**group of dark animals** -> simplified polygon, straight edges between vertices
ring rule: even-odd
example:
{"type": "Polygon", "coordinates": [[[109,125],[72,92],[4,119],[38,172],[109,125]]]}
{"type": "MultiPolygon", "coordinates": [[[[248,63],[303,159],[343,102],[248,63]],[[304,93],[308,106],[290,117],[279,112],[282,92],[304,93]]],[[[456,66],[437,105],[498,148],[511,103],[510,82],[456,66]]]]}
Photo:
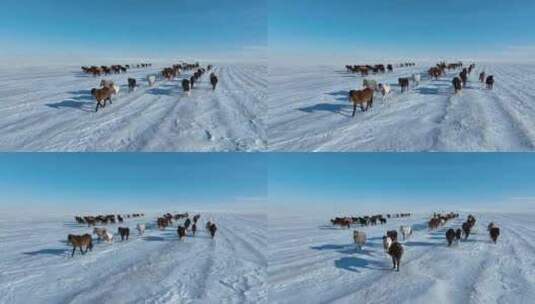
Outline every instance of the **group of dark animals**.
{"type": "MultiPolygon", "coordinates": [[[[455,230],[451,228],[446,231],[446,239],[449,247],[453,244],[454,240],[459,242],[464,234],[464,241],[468,238],[476,222],[475,216],[469,215],[466,222],[463,223],[461,227],[455,230]]],[[[490,237],[493,242],[496,243],[498,238],[500,234],[500,230],[498,226],[491,222],[487,228],[490,237]]]]}
{"type": "MultiPolygon", "coordinates": [[[[186,237],[188,231],[191,227],[192,234],[194,237],[197,230],[198,221],[201,215],[200,214],[194,215],[190,220],[188,213],[171,215],[169,212],[160,217],[157,218],[157,225],[159,229],[163,230],[175,220],[176,221],[185,218],[184,224],[177,227],[177,233],[180,240],[186,237]]],[[[92,251],[93,245],[93,240],[91,235],[86,233],[82,235],[77,235],[69,234],[67,239],[69,244],[71,244],[73,248],[71,255],[73,257],[77,247],[80,249],[81,254],[85,254],[88,251],[92,251]]],[[[82,224],[94,225],[97,223],[101,224],[116,223],[115,219],[115,215],[110,215],[102,216],[76,216],[75,219],[77,223],[82,224]]],[[[95,228],[93,233],[95,233],[99,236],[99,240],[104,239],[111,242],[112,235],[103,228],[95,228]],[[109,237],[105,236],[109,233],[109,237]]],[[[120,236],[122,241],[129,239],[130,231],[130,227],[118,227],[118,233],[120,236]]],[[[212,239],[214,238],[217,230],[217,225],[209,220],[206,224],[206,229],[209,233],[212,239]]],[[[146,224],[137,224],[137,228],[141,236],[145,229],[146,224]]],[[[128,218],[142,216],[144,214],[136,213],[131,215],[123,215],[128,218]]],[[[117,215],[118,222],[121,223],[124,221],[123,216],[117,215]]]]}
{"type": "MultiPolygon", "coordinates": [[[[396,230],[389,230],[383,237],[383,245],[386,253],[391,256],[394,270],[399,271],[401,258],[404,252],[403,245],[397,241],[398,234],[396,230]]],[[[474,215],[468,215],[466,222],[462,223],[462,228],[455,229],[451,228],[446,231],[446,238],[448,242],[448,246],[451,246],[454,240],[460,241],[463,233],[465,241],[467,239],[476,222],[474,215]]],[[[435,213],[428,223],[428,226],[430,230],[436,229],[441,226],[446,224],[449,220],[460,217],[458,213],[451,212],[446,214],[435,213]]],[[[491,240],[496,243],[501,231],[498,226],[491,222],[487,227],[491,240]]],[[[359,246],[362,246],[366,239],[365,233],[354,231],[354,238],[356,243],[360,242],[359,246]]],[[[334,224],[346,224],[349,218],[336,218],[330,221],[334,224]]],[[[403,229],[411,226],[401,226],[402,234],[404,231],[403,229]]]]}
{"type": "Polygon", "coordinates": [[[386,214],[386,216],[381,215],[381,214],[369,216],[365,216],[357,217],[353,216],[339,217],[335,217],[329,221],[334,225],[338,225],[342,227],[350,228],[352,224],[360,224],[361,226],[376,225],[379,223],[382,224],[387,224],[387,218],[394,218],[407,217],[411,215],[410,213],[396,213],[394,214],[386,214]]]}
{"type": "Polygon", "coordinates": [[[75,221],[79,224],[86,224],[89,226],[94,226],[97,224],[110,224],[108,223],[114,224],[117,222],[122,223],[124,220],[124,218],[131,218],[142,217],[145,215],[142,213],[134,213],[132,214],[117,215],[111,214],[106,215],[88,216],[75,216],[75,221]]]}
{"type": "MultiPolygon", "coordinates": [[[[345,68],[346,68],[348,72],[356,73],[360,73],[362,76],[366,76],[370,73],[368,72],[371,71],[374,73],[384,73],[385,71],[392,72],[393,70],[393,66],[392,64],[388,64],[387,63],[386,68],[384,64],[378,64],[370,65],[368,64],[364,65],[360,64],[362,65],[346,65],[345,68]]],[[[397,66],[401,67],[406,67],[413,66],[416,64],[411,62],[406,62],[408,63],[402,63],[397,66]]]]}
{"type": "MultiPolygon", "coordinates": [[[[195,84],[206,71],[210,71],[212,69],[212,65],[208,65],[206,69],[204,68],[200,68],[188,79],[189,78],[184,78],[181,83],[182,84],[182,88],[185,93],[189,94],[191,90],[195,87],[195,84]]],[[[212,86],[212,89],[215,90],[218,82],[218,77],[216,76],[214,72],[213,71],[210,75],[210,82],[212,86]]]]}
{"type": "MultiPolygon", "coordinates": [[[[457,76],[452,79],[452,83],[454,90],[455,95],[462,90],[466,85],[468,80],[468,76],[472,71],[475,67],[475,64],[471,64],[468,68],[464,68],[459,74],[459,76],[457,76]]],[[[493,89],[494,81],[494,75],[487,75],[483,70],[479,75],[479,79],[481,83],[485,83],[488,90],[489,89],[493,89]]]]}
{"type": "MultiPolygon", "coordinates": [[[[176,64],[171,67],[165,68],[162,70],[161,74],[163,78],[170,80],[179,75],[181,71],[191,70],[197,68],[197,70],[188,80],[187,78],[183,79],[182,84],[183,91],[189,94],[190,91],[198,80],[207,70],[210,71],[213,67],[212,65],[208,65],[206,69],[200,67],[199,62],[193,64],[187,63],[176,64]]],[[[99,88],[94,88],[91,90],[91,94],[97,102],[95,111],[97,112],[99,108],[105,107],[108,101],[112,105],[112,96],[119,93],[120,87],[110,80],[102,80],[99,88]]],[[[138,85],[135,78],[127,78],[129,92],[135,90],[138,85]]],[[[213,90],[215,90],[218,82],[218,79],[215,73],[210,73],[210,80],[213,90]]],[[[150,75],[146,78],[150,87],[156,82],[156,75],[150,75]]],[[[142,67],[148,67],[152,64],[142,64],[142,67]]],[[[91,68],[82,67],[83,71],[85,69],[93,70],[93,67],[91,68]]]]}
{"type": "Polygon", "coordinates": [[[83,66],[81,67],[82,71],[87,74],[91,74],[96,77],[97,76],[115,74],[119,74],[123,72],[126,73],[128,69],[133,68],[145,68],[153,66],[151,63],[142,63],[140,64],[131,64],[133,65],[128,64],[124,65],[96,66],[89,66],[91,67],[83,66]]]}

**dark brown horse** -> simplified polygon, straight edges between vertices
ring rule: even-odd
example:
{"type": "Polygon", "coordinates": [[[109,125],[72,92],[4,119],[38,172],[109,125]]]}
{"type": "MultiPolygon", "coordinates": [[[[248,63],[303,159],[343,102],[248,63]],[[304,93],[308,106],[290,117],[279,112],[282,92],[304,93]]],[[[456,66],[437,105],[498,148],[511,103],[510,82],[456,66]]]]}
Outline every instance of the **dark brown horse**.
{"type": "Polygon", "coordinates": [[[486,82],[487,88],[487,89],[491,89],[493,88],[494,80],[493,75],[489,75],[486,79],[485,84],[486,82]]]}
{"type": "Polygon", "coordinates": [[[209,231],[212,239],[213,239],[217,230],[217,227],[215,223],[212,223],[210,226],[209,231]]]}
{"type": "Polygon", "coordinates": [[[100,106],[101,107],[105,107],[106,103],[106,101],[109,101],[111,105],[112,103],[111,96],[113,95],[114,91],[112,88],[108,87],[104,87],[100,89],[92,88],[91,93],[95,98],[97,102],[97,103],[95,111],[97,112],[100,106]]]}
{"type": "Polygon", "coordinates": [[[388,250],[388,254],[392,257],[393,265],[393,269],[399,271],[401,258],[403,254],[403,247],[399,242],[395,241],[389,246],[388,250]]]}
{"type": "Polygon", "coordinates": [[[445,236],[446,234],[447,243],[448,241],[448,246],[452,246],[451,245],[456,236],[455,230],[451,228],[447,230],[445,236]]]}
{"type": "Polygon", "coordinates": [[[177,234],[178,234],[180,240],[182,240],[186,235],[186,231],[185,227],[181,226],[178,226],[177,230],[177,234]]]}
{"type": "Polygon", "coordinates": [[[454,93],[456,94],[462,90],[462,86],[461,79],[458,77],[454,77],[452,81],[452,84],[454,88],[454,93]]]}
{"type": "Polygon", "coordinates": [[[217,85],[218,81],[218,80],[217,76],[213,73],[211,73],[210,78],[210,82],[213,88],[214,91],[217,85]]]}
{"type": "Polygon", "coordinates": [[[355,114],[357,105],[360,105],[361,110],[363,111],[367,111],[369,107],[373,107],[373,94],[374,94],[373,90],[369,88],[366,88],[362,90],[353,90],[349,91],[348,99],[353,103],[353,111],[352,115],[354,118],[355,114]],[[366,104],[366,106],[364,109],[364,104],[366,104]]]}
{"type": "Polygon", "coordinates": [[[494,226],[489,230],[490,237],[495,244],[497,241],[497,239],[500,234],[500,229],[498,227],[494,226]]]}
{"type": "Polygon", "coordinates": [[[71,256],[74,256],[75,251],[77,247],[79,248],[81,253],[84,254],[88,251],[86,250],[90,250],[92,251],[93,246],[92,242],[92,238],[90,234],[78,235],[69,234],[68,237],[68,241],[73,247],[72,253],[71,256]],[[82,248],[82,247],[86,248],[85,253],[82,248]]]}
{"type": "Polygon", "coordinates": [[[130,231],[128,227],[118,227],[118,233],[120,234],[121,238],[121,240],[125,240],[124,239],[128,240],[130,231]]]}
{"type": "Polygon", "coordinates": [[[409,87],[409,78],[399,78],[398,80],[398,84],[399,84],[401,88],[401,92],[407,91],[409,87]]]}

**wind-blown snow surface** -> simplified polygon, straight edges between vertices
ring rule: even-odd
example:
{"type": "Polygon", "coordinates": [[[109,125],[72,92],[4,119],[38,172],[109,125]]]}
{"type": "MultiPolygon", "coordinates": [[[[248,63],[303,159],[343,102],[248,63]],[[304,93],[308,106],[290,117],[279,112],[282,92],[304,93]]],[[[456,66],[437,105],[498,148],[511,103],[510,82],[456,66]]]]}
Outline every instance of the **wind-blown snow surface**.
{"type": "Polygon", "coordinates": [[[459,95],[453,95],[451,79],[461,71],[452,71],[438,80],[429,80],[425,74],[431,64],[418,64],[414,67],[394,68],[395,72],[368,76],[368,78],[392,85],[393,93],[384,101],[376,94],[373,108],[365,113],[357,111],[355,118],[351,118],[352,108],[347,98],[348,90],[361,88],[363,77],[349,73],[339,67],[298,68],[294,67],[269,67],[269,113],[267,124],[270,150],[281,151],[533,151],[535,144],[535,65],[505,64],[488,64],[478,63],[469,78],[467,88],[459,95]],[[401,94],[397,78],[410,76],[414,73],[423,73],[422,82],[417,86],[412,85],[410,92],[401,94]],[[496,83],[493,90],[484,89],[477,79],[481,70],[494,75],[496,83]]]}
{"type": "Polygon", "coordinates": [[[367,232],[368,242],[361,251],[357,251],[352,238],[353,229],[337,229],[327,224],[329,219],[315,220],[300,217],[270,217],[268,268],[270,289],[269,294],[270,303],[464,303],[532,303],[535,296],[535,215],[476,214],[475,234],[459,244],[448,249],[445,238],[446,228],[460,226],[467,214],[462,214],[460,218],[452,220],[437,231],[428,232],[425,217],[389,220],[387,224],[373,227],[353,228],[367,232]],[[401,224],[411,224],[415,231],[410,239],[402,241],[405,252],[402,258],[400,272],[391,271],[392,263],[382,246],[382,236],[386,230],[398,229],[401,224]],[[496,245],[490,242],[486,226],[492,221],[500,226],[501,234],[496,245]]]}
{"type": "Polygon", "coordinates": [[[125,74],[100,77],[94,77],[83,74],[78,67],[25,68],[0,71],[0,150],[5,151],[253,151],[265,149],[267,142],[264,125],[265,101],[267,94],[266,66],[262,64],[225,64],[214,67],[220,81],[214,93],[209,82],[209,73],[205,73],[189,98],[183,94],[180,83],[184,76],[189,78],[192,72],[187,72],[173,81],[158,81],[154,87],[149,87],[145,76],[159,73],[161,66],[145,69],[133,69],[125,74]],[[111,104],[95,113],[95,102],[90,93],[91,88],[98,87],[101,79],[112,79],[121,86],[121,90],[111,104]],[[127,81],[129,77],[136,78],[140,87],[134,92],[128,94],[127,81]]]}
{"type": "MultiPolygon", "coordinates": [[[[85,233],[91,230],[81,225],[73,224],[71,219],[53,217],[37,219],[14,219],[3,216],[0,221],[0,303],[267,303],[266,242],[267,217],[259,215],[202,214],[198,234],[179,242],[176,232],[176,225],[163,231],[148,229],[143,237],[138,236],[137,230],[131,231],[131,239],[123,242],[119,239],[112,244],[95,242],[93,251],[81,256],[78,249],[74,257],[70,256],[70,246],[66,244],[67,233],[85,233]],[[215,240],[211,239],[203,227],[210,218],[219,225],[215,240]]],[[[148,219],[128,220],[122,225],[133,229],[137,222],[155,222],[148,219]]],[[[107,225],[113,232],[117,233],[117,225],[107,225]]]]}

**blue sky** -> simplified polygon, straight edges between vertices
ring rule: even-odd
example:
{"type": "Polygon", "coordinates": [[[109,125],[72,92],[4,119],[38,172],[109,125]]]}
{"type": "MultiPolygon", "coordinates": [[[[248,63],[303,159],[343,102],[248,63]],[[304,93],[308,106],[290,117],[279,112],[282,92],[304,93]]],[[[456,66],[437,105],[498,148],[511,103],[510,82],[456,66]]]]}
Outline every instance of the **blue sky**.
{"type": "Polygon", "coordinates": [[[339,213],[343,211],[351,212],[368,212],[388,210],[411,211],[440,209],[445,210],[471,209],[482,210],[535,210],[535,154],[485,153],[336,153],[318,154],[314,153],[298,154],[274,154],[269,156],[269,208],[307,212],[324,212],[339,213]]]}
{"type": "Polygon", "coordinates": [[[535,58],[535,36],[531,33],[535,25],[535,1],[529,0],[443,0],[439,1],[419,0],[376,0],[372,1],[352,0],[271,0],[269,4],[269,44],[273,60],[292,61],[316,60],[321,61],[332,61],[334,56],[344,60],[374,58],[396,58],[429,59],[445,57],[457,58],[461,57],[506,60],[526,60],[535,58]]]}
{"type": "Polygon", "coordinates": [[[61,0],[3,0],[0,12],[0,51],[2,55],[45,58],[70,57],[77,59],[88,57],[109,57],[114,58],[137,57],[169,57],[174,58],[183,56],[220,58],[230,56],[252,56],[267,43],[267,19],[266,0],[217,0],[159,0],[155,1],[137,0],[117,0],[111,1],[99,0],[83,1],[61,0]]]}
{"type": "Polygon", "coordinates": [[[62,154],[36,153],[17,153],[13,154],[0,154],[0,194],[0,207],[7,209],[19,208],[26,209],[48,209],[70,212],[74,210],[147,210],[177,206],[178,211],[182,207],[216,210],[238,208],[249,210],[258,209],[258,204],[266,197],[267,183],[267,172],[264,154],[189,153],[165,153],[157,154],[135,153],[66,153],[62,154]]]}

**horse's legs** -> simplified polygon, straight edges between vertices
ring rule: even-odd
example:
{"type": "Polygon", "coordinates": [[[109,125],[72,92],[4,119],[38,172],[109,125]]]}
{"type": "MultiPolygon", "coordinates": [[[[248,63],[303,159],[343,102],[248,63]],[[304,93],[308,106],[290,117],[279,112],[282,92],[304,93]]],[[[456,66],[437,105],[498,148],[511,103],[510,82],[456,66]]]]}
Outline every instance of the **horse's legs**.
{"type": "Polygon", "coordinates": [[[73,247],[73,248],[72,252],[71,257],[73,257],[75,252],[76,247],[73,247]]]}
{"type": "MultiPolygon", "coordinates": [[[[97,103],[96,107],[95,112],[99,112],[98,111],[100,105],[100,103],[98,100],[97,103]]],[[[89,227],[89,224],[88,225],[89,227]]]]}
{"type": "Polygon", "coordinates": [[[352,117],[356,116],[355,115],[356,109],[356,103],[353,103],[353,110],[352,117]]]}
{"type": "Polygon", "coordinates": [[[396,259],[393,255],[392,257],[393,267],[394,270],[396,267],[396,259]]]}

